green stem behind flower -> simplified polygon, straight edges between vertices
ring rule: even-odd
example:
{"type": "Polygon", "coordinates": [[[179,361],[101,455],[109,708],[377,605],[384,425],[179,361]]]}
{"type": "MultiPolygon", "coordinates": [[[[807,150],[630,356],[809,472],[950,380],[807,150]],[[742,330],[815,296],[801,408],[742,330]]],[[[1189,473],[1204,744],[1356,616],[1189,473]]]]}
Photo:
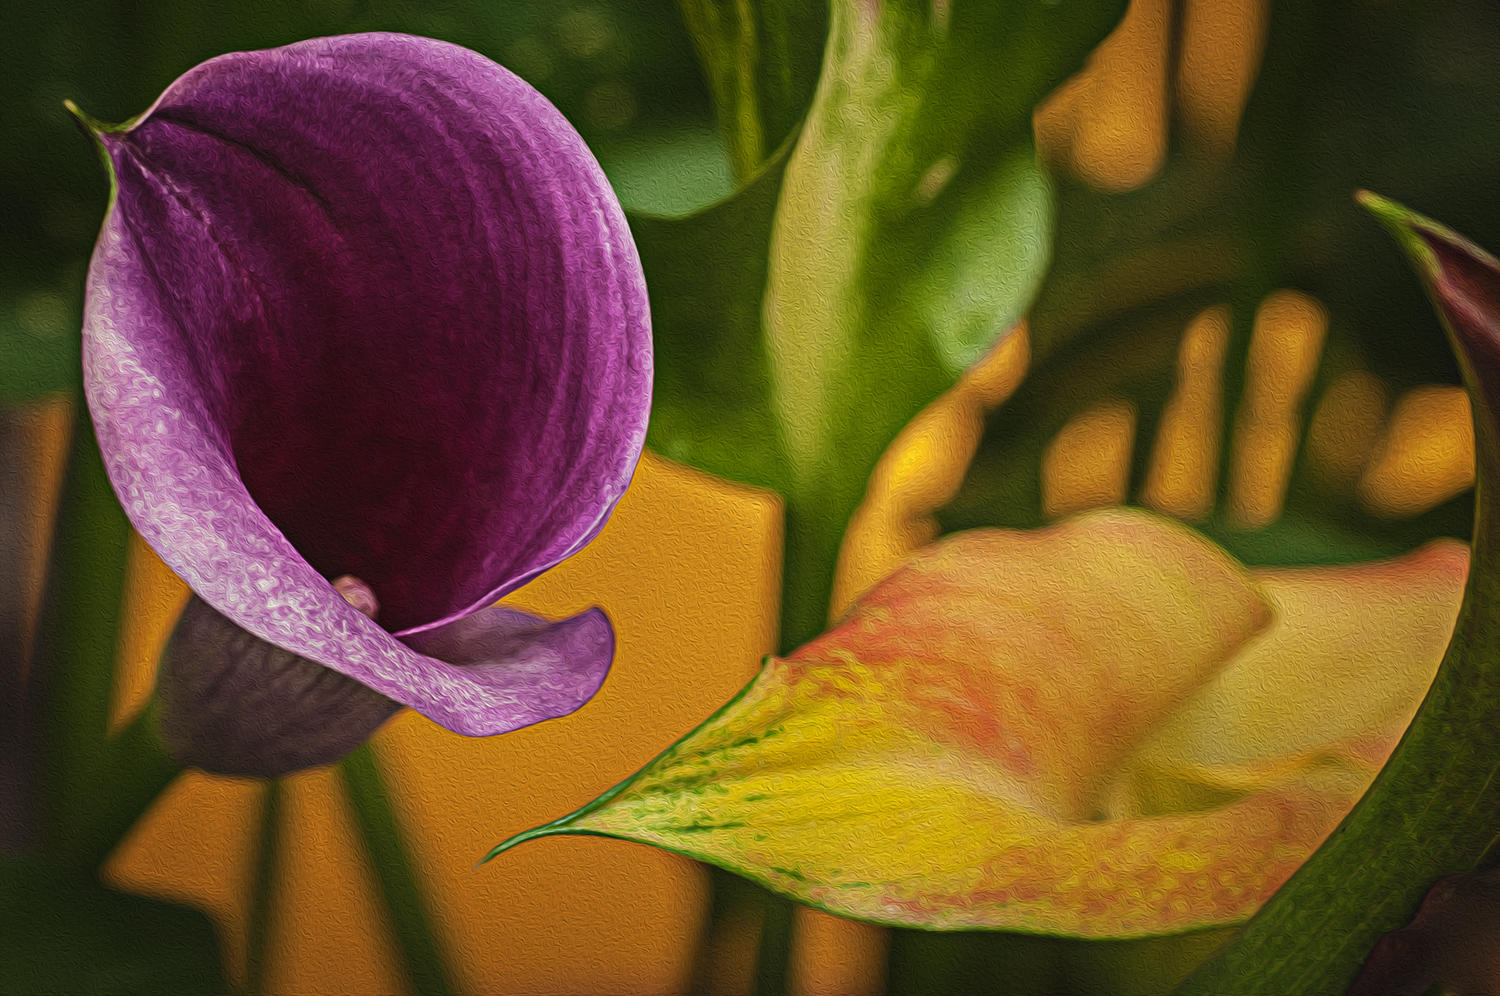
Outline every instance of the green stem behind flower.
{"type": "Polygon", "coordinates": [[[45,850],[90,874],[181,768],[166,756],[156,732],[153,711],[148,709],[113,739],[107,735],[125,571],[128,525],[110,486],[85,407],[77,402],[72,442],[55,529],[46,602],[39,628],[35,675],[42,688],[40,715],[45,779],[41,780],[45,850]]]}
{"type": "Polygon", "coordinates": [[[252,996],[265,996],[269,948],[271,910],[275,889],[274,871],[280,843],[279,825],[282,784],[278,778],[267,781],[262,802],[261,817],[250,886],[252,894],[248,929],[247,964],[248,993],[252,996]]]}
{"type": "Polygon", "coordinates": [[[349,756],[337,767],[350,800],[361,836],[370,855],[371,863],[414,989],[424,996],[444,996],[455,991],[453,976],[431,923],[427,903],[419,888],[417,872],[412,863],[371,747],[366,743],[349,756]]]}

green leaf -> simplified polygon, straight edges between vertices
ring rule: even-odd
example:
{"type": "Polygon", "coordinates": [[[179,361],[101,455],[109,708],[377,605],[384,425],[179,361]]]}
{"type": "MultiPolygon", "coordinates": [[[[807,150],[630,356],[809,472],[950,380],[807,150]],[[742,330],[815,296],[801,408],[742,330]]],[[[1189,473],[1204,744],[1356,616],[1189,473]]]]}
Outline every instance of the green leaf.
{"type": "Polygon", "coordinates": [[[679,0],[678,4],[690,32],[706,74],[736,175],[747,180],[800,121],[813,91],[827,26],[827,9],[823,4],[783,0],[679,0]]]}
{"type": "MultiPolygon", "coordinates": [[[[109,759],[105,751],[119,618],[123,590],[128,525],[108,481],[89,418],[81,401],[76,401],[70,452],[53,536],[46,596],[39,623],[33,675],[41,690],[38,720],[45,778],[41,780],[45,847],[76,849],[82,826],[88,825],[109,759]]],[[[103,853],[79,854],[85,868],[103,857],[103,853]]]]}
{"type": "Polygon", "coordinates": [[[1045,268],[1050,240],[1050,193],[1032,152],[1031,115],[1035,102],[1073,70],[1122,12],[1119,0],[1059,5],[1038,0],[934,5],[907,0],[871,4],[842,0],[833,7],[822,72],[806,123],[790,149],[775,156],[739,195],[699,215],[674,221],[635,219],[651,294],[660,368],[651,441],[667,454],[721,476],[778,490],[788,502],[782,638],[790,646],[818,633],[824,623],[839,541],[878,456],[910,418],[1023,313],[1045,268]]]}
{"type": "Polygon", "coordinates": [[[1500,551],[1494,495],[1500,484],[1500,428],[1495,415],[1500,397],[1500,266],[1493,257],[1448,229],[1380,198],[1363,194],[1364,203],[1393,231],[1426,285],[1447,331],[1473,402],[1479,481],[1471,570],[1465,600],[1446,655],[1424,703],[1379,778],[1336,833],[1228,946],[1189,980],[1182,994],[1342,993],[1379,936],[1409,921],[1433,880],[1474,870],[1500,833],[1500,629],[1500,551]]]}
{"type": "Polygon", "coordinates": [[[61,875],[40,862],[5,859],[0,862],[0,993],[67,993],[82,996],[154,996],[179,993],[228,994],[231,990],[220,969],[219,946],[213,925],[203,913],[185,907],[108,890],[88,880],[61,875]]]}
{"type": "Polygon", "coordinates": [[[666,421],[654,440],[667,453],[726,477],[789,491],[800,480],[806,490],[826,471],[861,482],[895,432],[1024,312],[1044,270],[1051,238],[1048,184],[1034,161],[1029,121],[1034,103],[1073,70],[1124,8],[1114,0],[1064,5],[1025,0],[1002,4],[849,3],[834,4],[820,81],[808,118],[792,149],[777,155],[733,198],[691,218],[672,220],[637,218],[634,223],[652,292],[662,371],[655,396],[666,421]]]}
{"type": "Polygon", "coordinates": [[[1051,242],[1050,194],[1032,150],[1030,124],[1032,106],[1070,71],[1120,14],[1119,4],[1058,5],[1035,2],[941,6],[898,0],[884,4],[835,4],[820,86],[787,170],[772,237],[764,316],[773,406],[795,491],[813,491],[820,481],[856,473],[861,483],[884,448],[913,415],[1026,311],[1046,266],[1051,242]]]}
{"type": "Polygon", "coordinates": [[[766,277],[766,247],[789,150],[787,146],[737,194],[690,217],[674,219],[632,215],[630,221],[650,291],[653,324],[655,381],[647,444],[668,457],[723,477],[777,490],[785,485],[785,470],[768,404],[769,374],[761,338],[760,312],[766,277]]]}

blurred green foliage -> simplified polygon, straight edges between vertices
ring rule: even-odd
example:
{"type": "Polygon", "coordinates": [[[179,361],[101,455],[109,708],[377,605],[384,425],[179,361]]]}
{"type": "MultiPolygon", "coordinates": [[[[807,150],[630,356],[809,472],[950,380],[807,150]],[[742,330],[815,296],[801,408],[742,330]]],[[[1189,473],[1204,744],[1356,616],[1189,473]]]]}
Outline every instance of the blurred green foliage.
{"type": "Polygon", "coordinates": [[[0,855],[0,880],[5,886],[0,915],[0,992],[11,994],[111,994],[115,996],[165,996],[172,993],[216,996],[233,992],[223,974],[217,937],[210,919],[198,911],[150,899],[115,892],[33,861],[21,862],[0,855]]]}
{"type": "MultiPolygon", "coordinates": [[[[1071,417],[1106,399],[1126,399],[1139,415],[1128,494],[1134,501],[1145,479],[1157,425],[1173,384],[1178,343],[1188,322],[1202,307],[1230,304],[1234,319],[1224,379],[1222,455],[1229,456],[1255,309],[1265,295],[1282,287],[1305,291],[1327,304],[1331,325],[1316,379],[1302,409],[1302,428],[1328,385],[1348,370],[1366,370],[1384,380],[1393,395],[1420,383],[1458,381],[1453,358],[1432,327],[1430,305],[1394,255],[1373,250],[1379,233],[1351,198],[1359,187],[1381,190],[1491,243],[1500,241],[1500,200],[1486,194],[1500,178],[1500,119],[1478,111],[1500,100],[1500,7],[1470,0],[1421,9],[1366,0],[1335,0],[1316,4],[1273,3],[1265,55],[1232,158],[1225,160],[1176,131],[1165,170],[1140,190],[1112,195],[1071,180],[1060,181],[1058,252],[1031,319],[1036,360],[1023,388],[990,416],[982,447],[960,492],[940,517],[949,530],[980,525],[1035,526],[1043,520],[1038,468],[1043,449],[1071,417]]],[[[1392,555],[1437,535],[1469,536],[1473,497],[1466,494],[1413,518],[1380,517],[1359,503],[1351,490],[1331,490],[1320,483],[1299,446],[1283,515],[1266,529],[1248,530],[1224,514],[1230,460],[1221,458],[1217,510],[1200,528],[1249,563],[1328,563],[1392,555]]]]}

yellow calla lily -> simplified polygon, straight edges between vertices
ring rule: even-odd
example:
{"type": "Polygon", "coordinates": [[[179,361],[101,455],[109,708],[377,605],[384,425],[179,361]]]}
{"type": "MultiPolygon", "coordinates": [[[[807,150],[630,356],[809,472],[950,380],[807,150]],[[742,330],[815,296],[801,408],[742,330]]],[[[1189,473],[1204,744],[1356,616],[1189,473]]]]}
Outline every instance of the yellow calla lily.
{"type": "Polygon", "coordinates": [[[1341,567],[1250,571],[1189,527],[1151,513],[1118,508],[1089,512],[1037,531],[978,530],[950,537],[920,553],[858,601],[837,627],[783,659],[773,658],[739,697],[628,781],[572,815],[506,841],[494,853],[536,836],[564,833],[606,835],[647,843],[727,867],[809,905],[872,922],[940,929],[995,928],[1093,938],[1138,938],[1245,920],[1326,837],[1373,779],[1430,682],[1453,626],[1467,570],[1467,548],[1443,540],[1394,561],[1341,567]]]}

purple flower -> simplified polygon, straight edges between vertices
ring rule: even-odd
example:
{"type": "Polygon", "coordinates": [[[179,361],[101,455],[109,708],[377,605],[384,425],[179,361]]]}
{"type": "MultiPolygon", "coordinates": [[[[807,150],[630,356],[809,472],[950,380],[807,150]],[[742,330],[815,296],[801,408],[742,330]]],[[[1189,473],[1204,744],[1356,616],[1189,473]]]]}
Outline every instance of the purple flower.
{"type": "Polygon", "coordinates": [[[464,735],[498,734],[576,710],[600,687],[613,654],[613,631],[598,608],[556,624],[487,605],[584,547],[600,530],[627,485],[644,444],[653,362],[644,277],[623,215],[595,160],[567,121],[529,85],[483,57],[452,44],[391,33],[328,38],[212,59],[180,77],[141,117],[119,128],[96,127],[116,186],[88,274],[83,360],[88,401],[110,477],[132,523],[197,596],[174,635],[159,682],[163,734],[181,759],[217,770],[269,774],[332,760],[362,741],[400,704],[464,735]]]}

